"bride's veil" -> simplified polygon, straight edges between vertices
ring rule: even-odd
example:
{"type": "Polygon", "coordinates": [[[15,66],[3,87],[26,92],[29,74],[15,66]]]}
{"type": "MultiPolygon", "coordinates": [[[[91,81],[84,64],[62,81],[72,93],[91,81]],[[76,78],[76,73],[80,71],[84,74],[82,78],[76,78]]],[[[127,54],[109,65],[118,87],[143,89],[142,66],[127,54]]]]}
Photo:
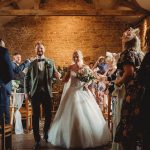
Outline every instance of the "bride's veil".
{"type": "Polygon", "coordinates": [[[60,102],[61,102],[66,94],[67,91],[70,86],[71,82],[71,79],[69,79],[69,81],[64,84],[63,91],[62,93],[60,102]]]}
{"type": "Polygon", "coordinates": [[[67,98],[69,95],[68,89],[69,89],[71,81],[71,79],[68,79],[70,80],[66,83],[64,85],[63,91],[61,97],[60,103],[58,109],[54,118],[53,123],[58,121],[60,119],[65,107],[66,102],[67,98]]]}

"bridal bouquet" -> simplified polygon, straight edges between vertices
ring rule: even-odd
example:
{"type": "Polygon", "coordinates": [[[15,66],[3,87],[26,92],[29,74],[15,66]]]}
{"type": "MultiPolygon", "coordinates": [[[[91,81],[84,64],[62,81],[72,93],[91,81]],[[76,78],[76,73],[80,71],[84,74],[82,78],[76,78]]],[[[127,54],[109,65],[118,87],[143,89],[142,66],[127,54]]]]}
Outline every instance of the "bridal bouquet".
{"type": "Polygon", "coordinates": [[[81,69],[77,72],[77,78],[82,82],[88,83],[89,82],[94,79],[95,79],[95,78],[91,69],[87,67],[85,67],[81,69]]]}

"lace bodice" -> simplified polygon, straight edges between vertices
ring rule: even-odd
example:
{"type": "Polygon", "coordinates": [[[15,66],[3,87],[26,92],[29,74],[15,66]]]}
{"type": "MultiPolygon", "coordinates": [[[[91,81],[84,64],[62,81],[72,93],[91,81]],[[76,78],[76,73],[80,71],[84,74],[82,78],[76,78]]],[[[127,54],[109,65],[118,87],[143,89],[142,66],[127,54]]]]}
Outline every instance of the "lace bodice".
{"type": "Polygon", "coordinates": [[[70,75],[71,80],[70,87],[74,87],[78,88],[83,87],[83,85],[84,83],[80,81],[77,77],[77,73],[73,71],[72,72],[71,70],[70,75]]]}

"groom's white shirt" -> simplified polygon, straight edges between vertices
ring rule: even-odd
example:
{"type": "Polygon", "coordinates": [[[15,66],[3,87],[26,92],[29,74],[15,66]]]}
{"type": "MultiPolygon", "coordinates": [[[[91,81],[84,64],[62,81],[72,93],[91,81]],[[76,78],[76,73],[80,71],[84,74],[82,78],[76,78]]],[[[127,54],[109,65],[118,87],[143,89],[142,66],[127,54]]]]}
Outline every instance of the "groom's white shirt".
{"type": "MultiPolygon", "coordinates": [[[[38,66],[39,70],[43,71],[45,68],[45,61],[40,61],[39,63],[38,61],[38,66]]],[[[41,59],[45,59],[45,56],[43,54],[41,57],[37,56],[37,60],[41,59]]]]}

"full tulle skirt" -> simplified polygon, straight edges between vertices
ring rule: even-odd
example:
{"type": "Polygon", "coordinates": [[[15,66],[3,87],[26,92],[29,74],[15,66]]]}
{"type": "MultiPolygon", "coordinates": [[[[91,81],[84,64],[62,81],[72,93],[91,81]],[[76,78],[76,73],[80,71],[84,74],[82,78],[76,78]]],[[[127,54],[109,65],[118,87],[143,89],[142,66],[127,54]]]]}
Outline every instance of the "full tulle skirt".
{"type": "Polygon", "coordinates": [[[86,91],[81,88],[69,87],[62,99],[58,110],[53,121],[50,129],[48,135],[48,141],[53,145],[68,148],[81,148],[96,147],[100,146],[105,145],[110,141],[111,141],[111,135],[107,124],[99,107],[96,102],[95,98],[93,96],[90,91],[86,91]]]}

